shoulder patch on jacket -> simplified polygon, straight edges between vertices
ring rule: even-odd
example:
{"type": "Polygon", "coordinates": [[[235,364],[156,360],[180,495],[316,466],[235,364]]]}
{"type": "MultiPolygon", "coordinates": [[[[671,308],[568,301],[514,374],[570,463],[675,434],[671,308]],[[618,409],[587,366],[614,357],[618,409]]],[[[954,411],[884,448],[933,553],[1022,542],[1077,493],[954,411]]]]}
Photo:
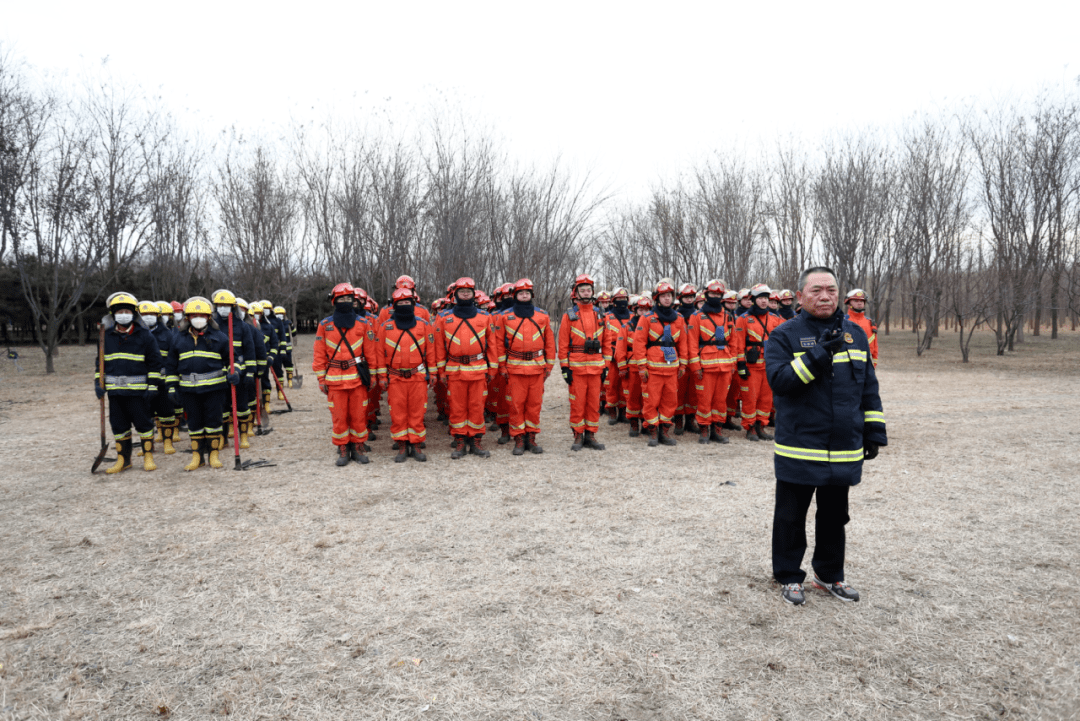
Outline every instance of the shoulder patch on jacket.
{"type": "Polygon", "coordinates": [[[811,337],[809,338],[800,338],[800,343],[801,347],[807,348],[811,348],[816,346],[816,338],[811,337]]]}

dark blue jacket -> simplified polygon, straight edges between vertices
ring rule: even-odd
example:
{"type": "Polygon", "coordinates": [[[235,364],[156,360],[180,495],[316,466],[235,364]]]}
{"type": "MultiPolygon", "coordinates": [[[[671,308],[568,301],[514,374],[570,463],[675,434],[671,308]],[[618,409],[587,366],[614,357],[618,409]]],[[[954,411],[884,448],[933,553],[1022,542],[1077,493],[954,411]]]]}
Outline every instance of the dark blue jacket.
{"type": "Polygon", "coordinates": [[[160,355],[164,364],[175,336],[175,331],[159,320],[150,330],[158,344],[160,355]]]}
{"type": "Polygon", "coordinates": [[[224,388],[227,382],[226,375],[229,363],[229,343],[227,335],[218,329],[216,322],[212,320],[202,333],[192,331],[186,318],[180,323],[166,363],[166,381],[169,387],[188,393],[201,394],[224,388]]]}
{"type": "MultiPolygon", "coordinates": [[[[243,322],[240,318],[235,306],[232,315],[234,358],[235,362],[245,374],[254,376],[258,369],[254,337],[256,332],[252,326],[243,322]]],[[[228,336],[228,316],[222,317],[215,312],[214,317],[222,333],[228,336]]]]}
{"type": "Polygon", "coordinates": [[[865,441],[887,446],[886,430],[875,370],[870,358],[867,338],[859,326],[843,318],[842,312],[822,321],[802,311],[775,329],[766,344],[765,355],[767,377],[773,392],[776,417],[774,466],[777,480],[806,485],[855,485],[860,483],[865,441]],[[833,356],[817,345],[818,339],[840,321],[845,342],[833,356]]]}
{"type": "Polygon", "coordinates": [[[119,332],[112,316],[107,314],[102,321],[106,328],[104,346],[105,382],[101,383],[97,359],[95,354],[95,381],[102,385],[110,394],[128,396],[144,395],[151,386],[159,386],[162,378],[162,360],[156,339],[138,316],[130,327],[130,332],[119,332]]]}
{"type": "Polygon", "coordinates": [[[272,365],[276,363],[278,354],[279,344],[278,337],[275,329],[273,323],[263,316],[258,319],[260,329],[262,332],[264,345],[268,358],[268,364],[272,365]]]}

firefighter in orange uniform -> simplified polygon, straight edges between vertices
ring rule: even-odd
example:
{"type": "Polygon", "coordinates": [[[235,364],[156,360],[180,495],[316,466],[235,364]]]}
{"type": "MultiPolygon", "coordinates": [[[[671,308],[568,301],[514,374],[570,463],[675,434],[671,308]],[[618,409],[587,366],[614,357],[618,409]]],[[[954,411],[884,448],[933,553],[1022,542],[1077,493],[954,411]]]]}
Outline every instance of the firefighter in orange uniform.
{"type": "Polygon", "coordinates": [[[721,429],[726,418],[727,399],[736,363],[730,344],[734,333],[734,319],[723,306],[723,298],[726,291],[725,284],[719,280],[709,280],[704,291],[704,305],[692,316],[688,326],[688,348],[690,357],[689,366],[697,387],[696,406],[697,423],[699,427],[699,443],[706,444],[710,442],[729,443],[728,439],[722,435],[721,429]]]}
{"type": "Polygon", "coordinates": [[[368,385],[379,367],[374,334],[365,318],[357,315],[354,305],[355,289],[348,283],[340,283],[334,287],[329,296],[335,309],[333,315],[319,323],[314,344],[312,368],[317,377],[320,389],[327,397],[333,424],[333,442],[338,451],[336,465],[343,466],[353,460],[363,464],[369,463],[364,453],[368,432],[368,385]]]}
{"type": "MultiPolygon", "coordinates": [[[[678,397],[674,420],[674,435],[681,435],[685,432],[696,433],[700,430],[695,420],[696,406],[696,384],[690,373],[684,373],[678,379],[678,397]]],[[[684,324],[689,325],[691,316],[696,310],[695,304],[697,293],[695,286],[690,283],[684,283],[678,288],[676,309],[683,318],[684,324]]]]}
{"type": "Polygon", "coordinates": [[[652,303],[648,296],[633,296],[630,303],[634,313],[617,339],[615,359],[626,402],[626,417],[630,423],[629,436],[636,437],[640,435],[643,392],[641,378],[633,364],[634,334],[640,319],[651,311],[652,303]]]}
{"type": "Polygon", "coordinates": [[[768,306],[771,291],[765,284],[758,284],[749,289],[753,302],[748,312],[738,317],[735,326],[738,374],[741,380],[742,400],[742,424],[747,440],[773,440],[773,436],[765,432],[764,427],[768,421],[772,408],[772,392],[766,377],[765,360],[765,346],[772,331],[784,322],[782,318],[770,312],[768,306]]]}
{"type": "Polygon", "coordinates": [[[878,346],[876,338],[877,326],[865,313],[866,304],[868,299],[867,293],[861,289],[854,289],[845,296],[845,304],[847,308],[847,319],[858,325],[862,328],[868,339],[873,364],[876,369],[878,362],[878,346]]]}
{"type": "MultiPolygon", "coordinates": [[[[485,420],[491,422],[488,431],[502,431],[498,441],[499,446],[513,441],[510,431],[510,413],[508,399],[509,390],[501,373],[497,375],[489,382],[487,402],[485,408],[485,420]]],[[[491,299],[495,307],[490,311],[493,323],[496,330],[506,309],[513,304],[512,283],[503,283],[494,290],[491,299]]]]}
{"type": "Polygon", "coordinates": [[[653,311],[641,317],[634,334],[633,366],[642,379],[643,395],[642,420],[649,446],[666,445],[673,446],[677,444],[670,434],[678,398],[678,379],[685,374],[689,359],[686,324],[674,305],[675,289],[668,281],[660,281],[653,293],[655,304],[653,311]]]}
{"type": "Polygon", "coordinates": [[[604,451],[604,445],[596,441],[595,435],[599,426],[600,393],[604,368],[610,352],[610,342],[602,316],[593,305],[594,280],[589,274],[580,274],[575,278],[571,291],[572,306],[563,314],[559,327],[558,356],[564,381],[569,385],[570,423],[575,438],[570,450],[578,451],[585,447],[604,451]]]}
{"type": "Polygon", "coordinates": [[[527,449],[536,454],[543,453],[543,448],[536,443],[545,382],[552,372],[556,355],[555,339],[547,312],[533,305],[533,282],[524,277],[515,283],[509,292],[514,300],[514,305],[503,311],[498,322],[496,347],[499,353],[499,369],[507,387],[509,420],[509,431],[514,441],[513,455],[523,455],[527,449]]]}
{"type": "Polygon", "coordinates": [[[426,430],[424,420],[427,407],[427,389],[437,371],[437,358],[434,326],[418,316],[416,312],[416,295],[412,288],[400,287],[392,294],[389,317],[376,328],[379,387],[386,391],[391,424],[391,437],[397,452],[394,462],[402,463],[410,456],[421,462],[428,460],[422,450],[426,444],[426,430]]]}
{"type": "MultiPolygon", "coordinates": [[[[736,374],[732,376],[727,398],[726,418],[721,428],[738,431],[741,427],[740,414],[740,406],[741,391],[739,379],[736,374]]],[[[723,296],[723,305],[733,327],[739,310],[738,293],[729,289],[723,296]]],[[[735,338],[730,338],[729,349],[734,362],[737,358],[737,350],[734,344],[735,338]]]]}
{"type": "Polygon", "coordinates": [[[491,453],[483,448],[482,441],[485,430],[484,414],[488,380],[497,373],[498,365],[491,316],[475,305],[476,287],[472,278],[462,277],[454,283],[455,304],[450,312],[439,318],[436,335],[437,360],[439,375],[446,383],[449,408],[450,431],[455,439],[451,459],[458,459],[469,453],[487,458],[491,453]]]}
{"type": "Polygon", "coordinates": [[[609,416],[609,425],[627,421],[627,383],[620,371],[617,354],[619,338],[626,333],[626,329],[632,320],[633,314],[629,307],[629,293],[625,287],[617,287],[611,294],[611,306],[605,316],[605,321],[607,328],[606,335],[611,348],[611,359],[607,362],[606,406],[609,416]]]}

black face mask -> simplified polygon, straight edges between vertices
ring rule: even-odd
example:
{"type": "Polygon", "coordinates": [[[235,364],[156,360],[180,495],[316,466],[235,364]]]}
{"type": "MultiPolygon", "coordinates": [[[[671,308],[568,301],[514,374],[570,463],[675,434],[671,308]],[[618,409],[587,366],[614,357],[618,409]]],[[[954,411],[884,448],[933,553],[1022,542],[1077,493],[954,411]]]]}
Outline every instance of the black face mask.
{"type": "Polygon", "coordinates": [[[355,313],[354,304],[350,301],[339,301],[334,304],[335,310],[336,312],[345,313],[355,313]]]}
{"type": "Polygon", "coordinates": [[[455,302],[457,306],[462,307],[469,307],[474,305],[474,298],[463,299],[461,298],[456,298],[455,302]]]}
{"type": "Polygon", "coordinates": [[[619,299],[612,301],[615,308],[622,309],[627,309],[629,300],[625,299],[619,299]]]}
{"type": "Polygon", "coordinates": [[[705,304],[705,308],[710,312],[716,313],[723,310],[723,302],[722,298],[714,297],[706,297],[705,304]]]}

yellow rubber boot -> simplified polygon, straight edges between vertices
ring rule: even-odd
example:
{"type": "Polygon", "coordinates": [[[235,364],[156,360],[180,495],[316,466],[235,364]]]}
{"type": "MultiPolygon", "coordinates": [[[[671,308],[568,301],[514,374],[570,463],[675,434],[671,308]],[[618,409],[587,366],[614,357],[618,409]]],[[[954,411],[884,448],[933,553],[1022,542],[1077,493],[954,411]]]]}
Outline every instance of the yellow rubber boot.
{"type": "Polygon", "coordinates": [[[293,371],[286,371],[287,381],[286,386],[291,389],[293,388],[293,371]]]}
{"type": "Polygon", "coordinates": [[[163,452],[167,455],[175,454],[176,450],[173,444],[174,435],[176,431],[176,425],[169,425],[162,428],[163,438],[163,452]]]}
{"type": "Polygon", "coordinates": [[[211,449],[209,455],[209,465],[213,468],[222,468],[223,465],[219,457],[219,449],[221,448],[223,439],[221,435],[217,435],[210,438],[211,449]]]}
{"type": "Polygon", "coordinates": [[[164,439],[163,423],[159,420],[156,420],[156,434],[154,438],[155,442],[162,442],[164,439]]]}
{"type": "Polygon", "coordinates": [[[185,471],[192,471],[203,465],[202,453],[200,447],[200,438],[191,438],[192,452],[192,457],[189,463],[184,468],[185,471]]]}
{"type": "Polygon", "coordinates": [[[243,420],[239,420],[240,432],[240,440],[239,447],[242,449],[249,449],[250,447],[249,440],[250,420],[245,419],[243,420]]]}
{"type": "Polygon", "coordinates": [[[132,467],[131,458],[132,440],[129,438],[116,442],[117,458],[116,463],[112,466],[105,470],[107,474],[117,474],[132,467]]]}
{"type": "Polygon", "coordinates": [[[285,396],[283,392],[279,389],[278,392],[278,400],[285,400],[285,396]]]}
{"type": "Polygon", "coordinates": [[[152,471],[157,469],[157,467],[153,457],[153,448],[154,442],[152,438],[142,439],[143,455],[143,471],[152,471]]]}
{"type": "Polygon", "coordinates": [[[224,423],[226,430],[226,435],[225,433],[226,438],[230,439],[234,437],[234,429],[231,420],[224,423]]]}

